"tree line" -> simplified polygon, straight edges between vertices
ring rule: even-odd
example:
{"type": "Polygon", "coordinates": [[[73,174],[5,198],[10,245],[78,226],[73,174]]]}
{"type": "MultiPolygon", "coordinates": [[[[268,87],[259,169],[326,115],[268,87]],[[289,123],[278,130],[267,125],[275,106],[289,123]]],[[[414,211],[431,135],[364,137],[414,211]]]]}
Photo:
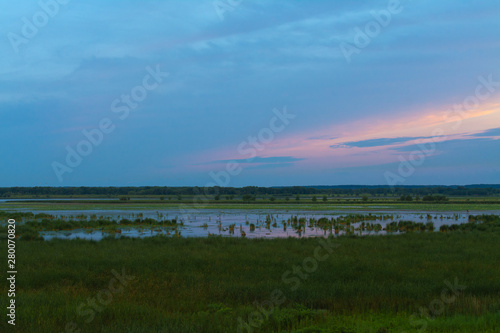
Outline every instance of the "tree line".
{"type": "Polygon", "coordinates": [[[410,196],[417,197],[434,196],[438,195],[443,196],[500,196],[500,185],[454,186],[400,186],[396,187],[384,186],[355,186],[316,186],[264,187],[249,186],[240,188],[230,187],[212,187],[208,188],[198,187],[169,187],[153,186],[131,187],[6,187],[0,188],[0,197],[5,198],[21,196],[41,197],[48,196],[100,196],[105,197],[128,196],[184,196],[203,195],[238,196],[243,197],[265,195],[284,197],[294,197],[298,195],[323,195],[331,197],[340,196],[346,196],[361,197],[365,196],[378,197],[406,197],[410,196]]]}

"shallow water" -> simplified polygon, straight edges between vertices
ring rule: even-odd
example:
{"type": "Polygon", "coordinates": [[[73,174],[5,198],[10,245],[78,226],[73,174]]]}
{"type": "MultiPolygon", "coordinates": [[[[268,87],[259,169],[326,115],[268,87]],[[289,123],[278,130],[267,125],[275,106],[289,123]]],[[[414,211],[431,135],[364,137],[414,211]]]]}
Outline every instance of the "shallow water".
{"type": "MultiPolygon", "coordinates": [[[[103,217],[118,220],[124,219],[151,218],[158,220],[169,220],[174,219],[184,224],[176,228],[155,226],[151,228],[139,227],[124,227],[114,231],[107,232],[100,229],[90,231],[90,229],[65,231],[49,231],[40,233],[47,240],[54,238],[71,239],[76,238],[98,240],[108,236],[121,237],[149,237],[160,234],[169,236],[196,237],[221,236],[226,237],[242,237],[243,232],[247,238],[309,237],[336,235],[330,230],[324,230],[317,226],[307,226],[299,232],[288,225],[284,228],[284,224],[293,216],[309,219],[313,218],[317,220],[323,217],[329,218],[359,214],[367,216],[366,220],[351,224],[354,228],[358,228],[362,222],[379,224],[383,227],[392,222],[409,221],[420,223],[426,223],[432,220],[436,231],[442,225],[448,225],[468,222],[468,215],[484,214],[486,212],[473,212],[469,213],[457,212],[442,212],[437,213],[417,212],[385,211],[376,212],[354,211],[347,212],[327,211],[275,210],[271,211],[258,209],[250,210],[225,210],[205,209],[194,212],[188,212],[172,209],[167,210],[146,210],[138,212],[123,210],[109,210],[91,211],[87,210],[69,211],[44,211],[42,212],[67,219],[84,220],[96,219],[103,217]],[[271,221],[269,227],[265,222],[268,215],[271,215],[271,221]],[[255,224],[255,230],[250,230],[250,224],[255,224]],[[234,225],[232,231],[230,225],[234,225]],[[373,216],[379,217],[375,220],[373,216]]],[[[382,230],[378,232],[372,231],[355,231],[354,233],[360,235],[382,235],[387,233],[382,230]]],[[[338,235],[345,234],[341,230],[338,235]]]]}
{"type": "MultiPolygon", "coordinates": [[[[37,202],[56,201],[117,201],[117,199],[115,198],[33,198],[25,199],[21,198],[19,199],[0,199],[0,203],[15,202],[37,202]]],[[[147,201],[147,198],[143,199],[147,201]]],[[[137,199],[140,200],[142,199],[137,199]]]]}

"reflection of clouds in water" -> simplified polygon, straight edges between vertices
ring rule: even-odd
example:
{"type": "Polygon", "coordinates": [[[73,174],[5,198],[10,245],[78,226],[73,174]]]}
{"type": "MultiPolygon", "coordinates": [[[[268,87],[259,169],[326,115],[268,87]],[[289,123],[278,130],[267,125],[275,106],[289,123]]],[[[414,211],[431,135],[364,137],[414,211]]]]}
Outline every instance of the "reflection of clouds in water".
{"type": "MultiPolygon", "coordinates": [[[[464,213],[451,212],[441,213],[429,213],[432,219],[428,219],[427,212],[372,212],[354,211],[347,213],[342,213],[331,211],[301,211],[297,210],[270,214],[264,210],[234,210],[230,212],[223,212],[215,210],[204,210],[181,219],[182,213],[178,210],[155,211],[151,210],[138,213],[127,211],[62,211],[44,212],[59,217],[70,218],[82,214],[88,217],[94,214],[99,218],[100,216],[115,219],[133,219],[142,214],[141,218],[149,218],[158,219],[159,215],[166,219],[177,219],[183,222],[184,226],[178,226],[177,229],[181,237],[206,237],[210,235],[226,237],[242,237],[242,230],[247,238],[275,238],[298,237],[317,237],[336,236],[334,231],[324,229],[316,225],[312,227],[308,226],[310,219],[326,218],[329,220],[359,214],[366,216],[365,224],[380,224],[383,228],[391,222],[408,221],[419,223],[433,222],[436,232],[441,225],[459,224],[468,222],[468,215],[464,213]],[[292,225],[288,224],[288,220],[295,216],[306,219],[306,226],[299,233],[292,225]],[[269,214],[271,221],[268,228],[265,220],[269,214]],[[234,225],[234,232],[230,232],[230,225],[234,225]],[[255,229],[251,231],[250,225],[255,224],[255,229]],[[282,224],[286,222],[286,229],[282,224]]],[[[97,241],[109,236],[117,238],[126,237],[137,237],[142,238],[160,235],[176,237],[175,229],[171,227],[154,226],[150,228],[122,227],[120,234],[113,231],[103,231],[96,229],[92,232],[85,230],[42,232],[43,237],[47,240],[55,238],[68,239],[84,239],[97,241]]],[[[359,235],[383,235],[387,233],[383,230],[377,232],[364,230],[354,232],[359,235]]],[[[349,224],[357,229],[364,220],[349,224]]],[[[341,230],[337,235],[343,235],[347,232],[341,230]]],[[[484,212],[472,213],[473,214],[484,214],[484,212]]]]}

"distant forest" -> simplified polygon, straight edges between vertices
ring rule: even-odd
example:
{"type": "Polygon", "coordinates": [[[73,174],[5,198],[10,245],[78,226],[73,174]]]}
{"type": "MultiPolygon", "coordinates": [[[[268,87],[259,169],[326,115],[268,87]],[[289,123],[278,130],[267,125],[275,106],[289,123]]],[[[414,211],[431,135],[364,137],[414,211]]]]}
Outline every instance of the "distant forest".
{"type": "Polygon", "coordinates": [[[413,195],[417,196],[434,195],[457,196],[500,196],[500,185],[496,185],[439,186],[399,186],[395,187],[385,186],[360,186],[356,185],[348,186],[302,186],[280,187],[257,187],[251,186],[239,188],[229,187],[212,187],[208,188],[198,187],[164,187],[154,186],[132,187],[12,187],[0,188],[0,197],[5,198],[24,196],[41,197],[48,196],[52,197],[63,196],[89,196],[112,197],[125,195],[130,196],[148,196],[209,195],[229,195],[234,196],[255,195],[263,195],[284,196],[316,194],[331,196],[360,196],[364,195],[377,196],[391,196],[413,195]]]}

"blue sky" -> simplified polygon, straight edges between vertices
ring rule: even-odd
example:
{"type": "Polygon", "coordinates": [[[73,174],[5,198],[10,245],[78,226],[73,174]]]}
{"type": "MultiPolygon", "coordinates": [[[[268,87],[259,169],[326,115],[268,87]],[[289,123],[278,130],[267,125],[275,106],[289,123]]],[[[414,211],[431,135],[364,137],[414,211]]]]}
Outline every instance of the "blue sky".
{"type": "Polygon", "coordinates": [[[500,19],[500,4],[493,1],[317,1],[94,1],[66,1],[45,0],[0,3],[0,120],[1,157],[0,186],[77,186],[206,185],[247,186],[365,184],[447,184],[500,183],[500,19]]]}

